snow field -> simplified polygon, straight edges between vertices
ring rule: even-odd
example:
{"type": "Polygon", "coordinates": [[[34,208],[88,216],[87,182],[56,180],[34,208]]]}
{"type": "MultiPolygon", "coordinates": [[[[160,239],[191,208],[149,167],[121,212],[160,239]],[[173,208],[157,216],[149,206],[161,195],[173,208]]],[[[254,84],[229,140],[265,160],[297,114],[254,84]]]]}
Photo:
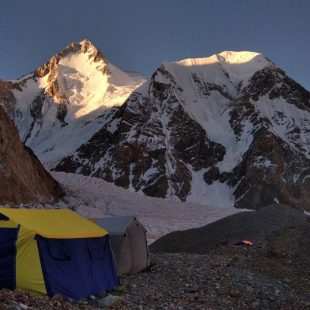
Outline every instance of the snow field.
{"type": "Polygon", "coordinates": [[[238,212],[244,212],[250,210],[240,210],[227,205],[222,206],[220,202],[212,201],[213,205],[205,205],[189,203],[183,203],[160,198],[149,197],[139,193],[133,193],[125,189],[116,186],[101,179],[74,174],[59,172],[52,172],[52,176],[65,187],[67,195],[63,200],[55,204],[54,207],[68,207],[76,209],[77,212],[87,217],[99,217],[119,215],[134,215],[141,221],[148,231],[147,235],[149,243],[153,242],[158,238],[172,231],[188,229],[202,226],[238,212]]]}

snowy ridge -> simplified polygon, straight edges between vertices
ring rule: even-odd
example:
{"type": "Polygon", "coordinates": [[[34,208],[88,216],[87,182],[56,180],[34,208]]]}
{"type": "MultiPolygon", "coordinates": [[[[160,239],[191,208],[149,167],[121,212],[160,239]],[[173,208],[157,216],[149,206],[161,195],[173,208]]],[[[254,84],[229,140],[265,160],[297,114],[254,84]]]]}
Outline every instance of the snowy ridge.
{"type": "MultiPolygon", "coordinates": [[[[263,68],[272,64],[266,57],[259,53],[247,51],[238,52],[234,51],[226,51],[204,58],[192,58],[170,63],[163,63],[174,75],[182,76],[182,67],[190,67],[191,72],[198,74],[205,81],[218,84],[218,85],[227,84],[227,79],[231,84],[231,82],[236,86],[242,81],[244,85],[256,71],[263,69],[263,68]],[[223,74],[219,74],[221,70],[223,74]]],[[[185,85],[181,81],[181,85],[185,85]]]]}

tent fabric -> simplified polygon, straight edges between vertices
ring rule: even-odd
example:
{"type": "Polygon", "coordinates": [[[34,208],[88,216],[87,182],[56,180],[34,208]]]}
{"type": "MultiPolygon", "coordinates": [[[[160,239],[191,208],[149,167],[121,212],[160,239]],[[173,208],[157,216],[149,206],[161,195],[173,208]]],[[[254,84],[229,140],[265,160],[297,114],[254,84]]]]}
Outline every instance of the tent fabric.
{"type": "Polygon", "coordinates": [[[118,278],[115,277],[116,271],[109,243],[109,236],[87,239],[68,239],[64,240],[54,239],[48,239],[37,235],[39,251],[42,263],[45,282],[48,295],[52,296],[59,292],[65,298],[79,299],[102,292],[105,289],[110,289],[120,284],[118,278]],[[96,248],[103,251],[100,257],[94,253],[96,248]],[[59,259],[50,255],[51,250],[59,255],[59,259]],[[92,246],[88,246],[91,242],[92,246]],[[61,255],[65,249],[65,252],[61,255]]]}
{"type": "Polygon", "coordinates": [[[149,266],[150,260],[146,237],[146,231],[143,225],[133,216],[117,216],[113,217],[92,219],[96,224],[109,231],[111,238],[111,243],[113,251],[119,274],[136,274],[149,266]]]}
{"type": "Polygon", "coordinates": [[[124,238],[123,234],[121,235],[113,235],[111,234],[110,236],[111,244],[115,261],[115,262],[119,262],[121,255],[122,243],[124,238]]]}
{"type": "Polygon", "coordinates": [[[31,209],[17,209],[1,208],[0,213],[4,215],[14,222],[19,224],[30,231],[32,231],[36,234],[49,238],[80,238],[101,237],[106,235],[107,231],[101,228],[80,216],[74,212],[66,209],[53,209],[49,210],[31,209]]]}
{"type": "Polygon", "coordinates": [[[27,230],[20,226],[18,237],[16,244],[16,248],[17,252],[16,257],[16,287],[34,292],[37,292],[42,294],[46,294],[46,290],[42,270],[37,244],[36,237],[33,232],[27,230]]]}
{"type": "Polygon", "coordinates": [[[0,214],[5,215],[0,217],[0,288],[6,288],[13,289],[18,288],[52,296],[59,293],[65,298],[79,299],[88,297],[119,284],[118,278],[112,253],[108,233],[104,230],[71,211],[65,210],[40,210],[18,209],[1,209],[0,214]]]}
{"type": "Polygon", "coordinates": [[[112,235],[119,234],[124,234],[127,228],[131,222],[135,220],[135,216],[116,216],[112,217],[100,218],[95,219],[95,223],[106,230],[112,235]]]}
{"type": "Polygon", "coordinates": [[[10,220],[6,220],[0,219],[0,229],[3,228],[18,228],[19,226],[18,224],[10,220]]]}
{"type": "Polygon", "coordinates": [[[0,246],[0,287],[3,288],[14,289],[16,286],[15,272],[15,268],[16,250],[15,243],[17,239],[18,232],[18,228],[4,228],[0,230],[0,241],[1,239],[0,246]]]}
{"type": "Polygon", "coordinates": [[[130,245],[131,259],[131,264],[130,273],[134,274],[139,272],[147,267],[150,263],[149,258],[149,254],[146,237],[145,233],[145,229],[140,222],[136,220],[131,222],[127,229],[127,232],[130,245]]]}

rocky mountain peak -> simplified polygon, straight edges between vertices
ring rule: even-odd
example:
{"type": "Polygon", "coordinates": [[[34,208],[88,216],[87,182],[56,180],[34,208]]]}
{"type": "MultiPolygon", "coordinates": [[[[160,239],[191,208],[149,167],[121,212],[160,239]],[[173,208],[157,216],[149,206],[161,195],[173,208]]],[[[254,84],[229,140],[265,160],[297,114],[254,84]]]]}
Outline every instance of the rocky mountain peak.
{"type": "Polygon", "coordinates": [[[70,44],[33,72],[13,82],[7,81],[0,81],[0,103],[14,121],[19,130],[22,142],[32,148],[38,156],[43,155],[40,159],[45,163],[56,160],[60,160],[67,152],[72,152],[82,143],[87,141],[98,129],[106,119],[108,114],[113,112],[115,108],[121,106],[132,92],[144,82],[144,78],[136,74],[129,74],[120,70],[107,60],[97,48],[87,39],[82,41],[70,44]]]}
{"type": "Polygon", "coordinates": [[[71,62],[71,67],[77,70],[79,65],[81,65],[81,60],[85,63],[89,62],[90,63],[94,62],[98,63],[96,68],[104,73],[108,73],[104,69],[108,62],[99,49],[97,49],[93,43],[86,39],[82,40],[84,41],[78,42],[73,42],[71,43],[61,51],[53,56],[45,63],[35,70],[34,75],[36,77],[41,78],[49,74],[55,76],[57,73],[58,64],[61,64],[61,62],[66,62],[66,58],[69,59],[73,58],[76,61],[71,62]]]}
{"type": "Polygon", "coordinates": [[[106,63],[108,62],[101,52],[93,43],[86,39],[83,40],[79,42],[73,42],[67,46],[64,50],[59,53],[58,55],[62,57],[65,57],[70,54],[81,53],[88,54],[88,57],[94,61],[94,62],[98,62],[102,61],[106,63]]]}
{"type": "Polygon", "coordinates": [[[85,52],[90,49],[93,50],[98,50],[97,48],[91,41],[86,38],[81,41],[77,43],[77,44],[81,46],[81,50],[85,52]]]}

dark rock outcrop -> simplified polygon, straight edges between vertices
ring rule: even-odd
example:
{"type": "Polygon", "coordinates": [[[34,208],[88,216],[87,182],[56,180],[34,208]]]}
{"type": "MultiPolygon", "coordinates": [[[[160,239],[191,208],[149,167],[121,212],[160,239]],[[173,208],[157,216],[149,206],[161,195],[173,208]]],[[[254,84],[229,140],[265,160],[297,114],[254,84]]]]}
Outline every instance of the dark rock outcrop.
{"type": "Polygon", "coordinates": [[[31,203],[52,201],[60,197],[63,193],[59,185],[49,174],[44,168],[37,158],[29,148],[24,146],[20,141],[17,129],[12,121],[7,116],[2,107],[0,107],[0,204],[4,205],[5,204],[14,205],[22,203],[31,203]]]}
{"type": "Polygon", "coordinates": [[[246,208],[249,206],[254,209],[259,209],[261,206],[277,200],[293,206],[301,210],[309,209],[309,200],[310,180],[308,177],[310,174],[310,160],[306,158],[296,150],[292,149],[279,138],[264,128],[255,133],[253,142],[248,150],[245,154],[240,164],[233,170],[233,174],[231,178],[231,183],[235,188],[234,194],[236,198],[235,206],[241,208],[246,208]]]}

